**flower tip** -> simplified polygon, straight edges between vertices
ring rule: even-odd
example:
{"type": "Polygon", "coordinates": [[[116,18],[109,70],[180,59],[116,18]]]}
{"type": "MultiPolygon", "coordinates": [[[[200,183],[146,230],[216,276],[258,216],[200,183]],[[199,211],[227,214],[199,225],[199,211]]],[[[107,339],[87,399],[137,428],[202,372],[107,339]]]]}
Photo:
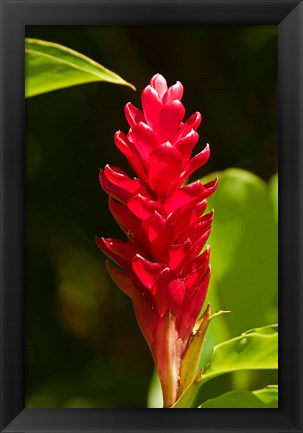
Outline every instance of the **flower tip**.
{"type": "Polygon", "coordinates": [[[150,85],[155,88],[160,85],[164,87],[166,86],[166,90],[167,88],[167,83],[165,78],[159,73],[157,73],[153,75],[150,81],[150,85]]]}
{"type": "Polygon", "coordinates": [[[112,238],[108,238],[100,237],[96,239],[96,243],[98,247],[102,250],[102,248],[106,247],[109,248],[113,245],[112,240],[112,238]]]}
{"type": "Polygon", "coordinates": [[[206,198],[210,196],[217,188],[218,184],[218,177],[216,177],[216,178],[209,182],[204,185],[205,191],[205,196],[206,198]]]}
{"type": "Polygon", "coordinates": [[[121,134],[122,132],[123,131],[120,130],[116,131],[114,135],[114,138],[115,140],[117,136],[118,138],[121,134]]]}
{"type": "Polygon", "coordinates": [[[195,130],[199,127],[202,121],[202,114],[198,111],[191,115],[189,119],[192,126],[195,130]]]}
{"type": "Polygon", "coordinates": [[[161,77],[161,74],[159,73],[155,73],[157,74],[154,74],[150,80],[150,84],[152,85],[155,80],[159,77],[161,77]]]}
{"type": "MultiPolygon", "coordinates": [[[[177,81],[175,84],[168,88],[168,89],[163,97],[163,102],[164,104],[171,103],[175,101],[176,101],[180,102],[182,98],[183,94],[183,86],[181,82],[177,81]]],[[[182,106],[184,109],[183,105],[182,106]]]]}
{"type": "Polygon", "coordinates": [[[95,242],[98,247],[99,247],[103,246],[104,242],[103,244],[103,239],[105,238],[101,237],[95,236],[95,242]]]}
{"type": "Polygon", "coordinates": [[[160,98],[161,100],[165,94],[166,93],[168,88],[166,80],[161,74],[157,73],[152,77],[150,81],[150,85],[155,89],[160,98]]]}
{"type": "Polygon", "coordinates": [[[208,303],[205,311],[203,314],[203,318],[204,316],[208,322],[209,321],[211,317],[211,307],[210,303],[208,303]]]}
{"type": "Polygon", "coordinates": [[[210,154],[210,147],[209,143],[206,143],[205,148],[203,150],[205,153],[210,154]]]}
{"type": "Polygon", "coordinates": [[[132,262],[144,259],[138,252],[137,255],[136,253],[132,260],[132,262]]]}

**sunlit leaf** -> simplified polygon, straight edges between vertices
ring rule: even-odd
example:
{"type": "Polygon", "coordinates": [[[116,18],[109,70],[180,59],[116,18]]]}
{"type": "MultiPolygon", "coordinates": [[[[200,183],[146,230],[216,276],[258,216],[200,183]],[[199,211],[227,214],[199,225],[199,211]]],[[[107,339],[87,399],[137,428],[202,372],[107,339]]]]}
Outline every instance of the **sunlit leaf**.
{"type": "Polygon", "coordinates": [[[51,42],[35,39],[25,38],[25,73],[26,77],[25,84],[25,96],[29,97],[59,89],[85,83],[101,81],[128,86],[135,90],[133,85],[127,82],[118,75],[91,59],[73,50],[61,45],[51,42]]]}
{"type": "Polygon", "coordinates": [[[220,344],[215,347],[211,360],[205,368],[202,374],[198,376],[196,380],[185,392],[173,407],[179,408],[190,406],[199,388],[205,383],[214,378],[223,374],[241,370],[249,370],[278,369],[278,329],[276,325],[266,327],[250,330],[237,337],[220,344]]]}
{"type": "Polygon", "coordinates": [[[212,399],[207,400],[207,401],[198,407],[202,408],[259,408],[278,408],[278,385],[270,385],[263,389],[258,390],[254,391],[232,391],[224,394],[212,399]]]}
{"type": "Polygon", "coordinates": [[[210,328],[217,342],[236,336],[248,329],[258,326],[264,326],[277,321],[278,260],[277,253],[278,229],[274,214],[268,186],[265,182],[253,174],[240,169],[229,169],[222,172],[210,174],[203,182],[218,176],[219,182],[216,192],[208,199],[210,208],[214,208],[215,214],[210,238],[212,274],[207,300],[211,305],[213,312],[218,309],[231,310],[230,314],[220,317],[212,324],[210,328]]]}

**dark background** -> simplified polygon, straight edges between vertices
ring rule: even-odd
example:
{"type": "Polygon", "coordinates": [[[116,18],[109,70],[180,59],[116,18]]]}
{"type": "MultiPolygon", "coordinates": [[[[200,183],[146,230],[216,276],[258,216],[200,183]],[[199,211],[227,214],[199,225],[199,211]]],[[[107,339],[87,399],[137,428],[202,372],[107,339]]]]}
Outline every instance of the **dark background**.
{"type": "Polygon", "coordinates": [[[123,112],[124,105],[129,101],[140,107],[140,93],[157,71],[165,76],[169,84],[181,80],[185,90],[183,99],[187,116],[198,110],[203,115],[198,149],[210,142],[211,158],[205,167],[195,174],[195,178],[229,167],[238,167],[251,171],[267,181],[277,170],[277,47],[277,26],[198,27],[168,26],[87,27],[31,26],[26,28],[26,36],[59,43],[83,53],[115,72],[136,86],[137,93],[126,87],[103,83],[94,83],[77,86],[26,99],[26,132],[27,278],[26,351],[27,407],[145,407],[153,365],[147,346],[137,326],[130,301],[110,280],[104,266],[105,258],[95,245],[94,236],[121,237],[121,233],[108,210],[107,199],[98,182],[98,171],[107,163],[131,171],[113,143],[113,135],[118,128],[126,132],[128,128],[123,112]]]}

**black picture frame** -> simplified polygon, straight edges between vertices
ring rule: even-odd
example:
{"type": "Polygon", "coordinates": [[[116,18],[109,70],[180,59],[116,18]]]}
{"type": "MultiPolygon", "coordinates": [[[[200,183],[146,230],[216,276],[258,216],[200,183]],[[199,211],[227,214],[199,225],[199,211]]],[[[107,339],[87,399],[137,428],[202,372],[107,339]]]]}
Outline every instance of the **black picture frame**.
{"type": "Polygon", "coordinates": [[[302,432],[302,297],[302,179],[303,167],[302,154],[303,82],[303,3],[297,0],[232,0],[126,1],[76,0],[62,1],[0,0],[1,8],[1,211],[1,346],[0,408],[1,412],[0,430],[4,432],[168,432],[222,432],[227,431],[302,432]],[[280,326],[279,345],[279,409],[216,409],[204,411],[199,410],[125,409],[25,409],[24,396],[24,262],[25,229],[24,206],[25,199],[24,180],[24,38],[25,25],[92,25],[113,24],[117,25],[180,24],[200,25],[261,24],[277,24],[279,33],[279,322],[280,326]]]}

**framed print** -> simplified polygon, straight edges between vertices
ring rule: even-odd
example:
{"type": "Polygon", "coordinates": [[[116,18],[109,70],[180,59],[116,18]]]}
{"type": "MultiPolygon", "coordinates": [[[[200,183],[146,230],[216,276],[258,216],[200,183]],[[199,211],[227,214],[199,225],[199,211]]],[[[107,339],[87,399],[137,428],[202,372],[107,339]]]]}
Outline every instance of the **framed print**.
{"type": "Polygon", "coordinates": [[[302,156],[302,1],[208,2],[49,1],[1,0],[1,432],[114,431],[302,431],[302,421],[301,228],[302,156]]]}

